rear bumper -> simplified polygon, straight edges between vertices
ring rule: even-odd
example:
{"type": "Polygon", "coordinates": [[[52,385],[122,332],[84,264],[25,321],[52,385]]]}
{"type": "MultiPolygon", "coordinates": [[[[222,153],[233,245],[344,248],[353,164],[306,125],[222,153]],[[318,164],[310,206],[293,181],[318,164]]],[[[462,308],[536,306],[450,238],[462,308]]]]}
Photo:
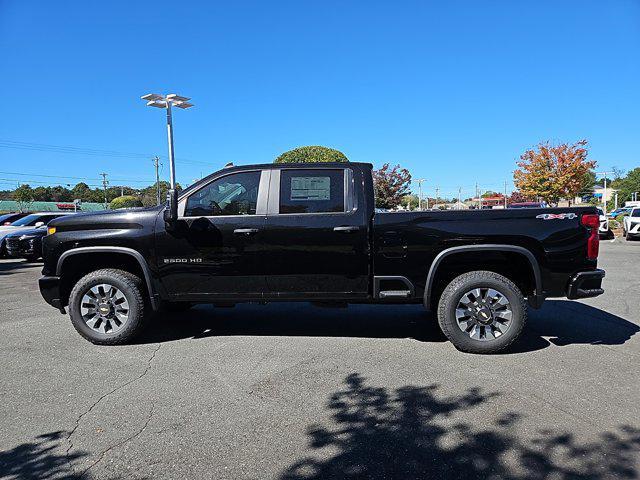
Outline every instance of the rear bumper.
{"type": "Polygon", "coordinates": [[[64,308],[61,303],[60,296],[60,277],[54,276],[44,276],[39,279],[39,288],[42,296],[48,304],[58,309],[64,313],[64,308]]]}
{"type": "Polygon", "coordinates": [[[602,280],[605,276],[605,271],[600,269],[589,271],[579,272],[571,279],[567,288],[567,299],[578,299],[598,296],[604,293],[604,291],[601,287],[602,280]]]}

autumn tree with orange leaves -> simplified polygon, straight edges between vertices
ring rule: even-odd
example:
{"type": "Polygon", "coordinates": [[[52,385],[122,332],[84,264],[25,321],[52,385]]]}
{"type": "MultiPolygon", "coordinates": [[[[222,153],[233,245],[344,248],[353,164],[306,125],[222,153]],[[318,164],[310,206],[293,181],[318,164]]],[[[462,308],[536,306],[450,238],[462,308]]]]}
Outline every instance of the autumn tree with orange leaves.
{"type": "Polygon", "coordinates": [[[587,140],[581,140],[572,145],[565,143],[558,145],[551,145],[549,141],[538,144],[536,148],[528,150],[520,156],[520,160],[517,164],[518,168],[514,173],[514,183],[517,189],[526,197],[535,198],[539,197],[551,204],[557,204],[561,198],[572,199],[581,192],[585,183],[585,179],[590,171],[596,166],[596,162],[588,159],[587,140]]]}

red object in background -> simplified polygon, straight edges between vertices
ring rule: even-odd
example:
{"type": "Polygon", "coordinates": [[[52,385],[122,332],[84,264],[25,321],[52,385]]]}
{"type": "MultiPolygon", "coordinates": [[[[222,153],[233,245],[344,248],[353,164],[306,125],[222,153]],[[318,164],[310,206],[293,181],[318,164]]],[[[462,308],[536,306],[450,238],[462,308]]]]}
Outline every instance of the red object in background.
{"type": "Polygon", "coordinates": [[[57,203],[56,206],[59,210],[79,210],[81,209],[80,205],[76,205],[72,203],[57,203]]]}

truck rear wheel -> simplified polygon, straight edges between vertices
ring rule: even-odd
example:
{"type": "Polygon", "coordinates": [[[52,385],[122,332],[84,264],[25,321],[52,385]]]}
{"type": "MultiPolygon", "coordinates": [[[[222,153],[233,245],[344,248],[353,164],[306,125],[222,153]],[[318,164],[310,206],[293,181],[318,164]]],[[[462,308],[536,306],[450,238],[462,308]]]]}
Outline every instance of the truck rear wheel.
{"type": "Polygon", "coordinates": [[[439,301],[438,310],[438,322],[444,334],[459,350],[472,353],[495,353],[505,350],[519,338],[525,324],[527,315],[525,300],[521,292],[516,285],[504,276],[488,271],[473,271],[458,276],[445,288],[439,301]]]}
{"type": "Polygon", "coordinates": [[[72,289],[69,300],[69,311],[72,323],[76,330],[86,339],[95,344],[106,345],[116,345],[126,343],[139,333],[143,327],[144,313],[144,300],[142,282],[140,278],[126,271],[114,269],[102,269],[90,273],[81,278],[72,289]]]}

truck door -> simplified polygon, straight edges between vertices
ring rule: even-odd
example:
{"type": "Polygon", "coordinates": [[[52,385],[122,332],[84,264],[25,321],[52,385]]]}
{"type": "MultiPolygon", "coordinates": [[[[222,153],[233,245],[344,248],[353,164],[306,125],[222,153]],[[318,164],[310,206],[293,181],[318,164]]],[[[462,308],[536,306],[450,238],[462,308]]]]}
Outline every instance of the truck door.
{"type": "Polygon", "coordinates": [[[354,175],[360,173],[350,168],[313,168],[305,169],[284,167],[272,170],[267,215],[263,238],[267,252],[264,258],[267,288],[265,296],[274,298],[339,299],[366,298],[368,291],[369,258],[368,227],[364,205],[358,205],[356,185],[362,188],[362,181],[354,182],[354,175]]]}
{"type": "Polygon", "coordinates": [[[261,298],[266,285],[262,260],[264,254],[263,233],[270,171],[255,170],[234,172],[220,176],[200,187],[179,202],[179,220],[174,231],[167,232],[161,229],[156,239],[160,277],[170,296],[174,299],[203,301],[234,297],[261,298]]]}

